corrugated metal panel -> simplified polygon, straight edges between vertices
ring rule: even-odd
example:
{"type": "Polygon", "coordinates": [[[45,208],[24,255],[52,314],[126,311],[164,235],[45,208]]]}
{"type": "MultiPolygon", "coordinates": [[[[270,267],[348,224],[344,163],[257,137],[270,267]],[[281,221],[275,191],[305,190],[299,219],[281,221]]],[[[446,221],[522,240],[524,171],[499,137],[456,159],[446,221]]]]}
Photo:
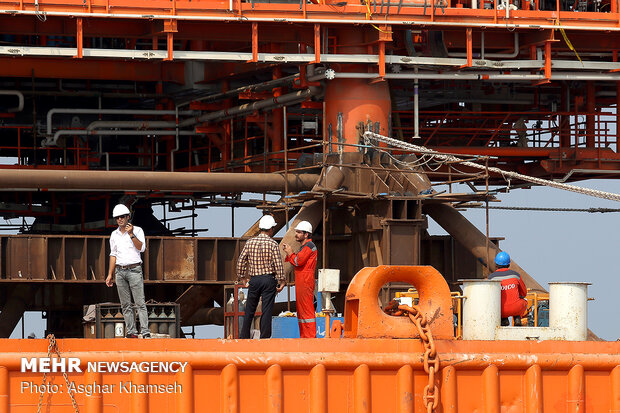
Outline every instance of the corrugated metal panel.
{"type": "MultiPolygon", "coordinates": [[[[429,378],[423,370],[423,347],[419,340],[370,339],[240,340],[69,340],[58,340],[58,347],[64,357],[80,357],[83,370],[92,361],[170,361],[189,362],[184,373],[69,373],[68,378],[77,385],[88,384],[114,385],[107,394],[103,388],[92,394],[80,393],[75,396],[81,412],[340,412],[426,412],[421,396],[429,378]],[[147,394],[136,391],[140,385],[168,385],[168,392],[147,394]]],[[[441,369],[436,381],[440,389],[439,412],[606,412],[620,409],[620,342],[491,342],[438,340],[437,348],[441,361],[441,369]]],[[[20,357],[47,356],[48,340],[0,340],[0,412],[35,411],[39,400],[39,392],[25,388],[23,383],[42,384],[42,373],[20,373],[20,357]]],[[[48,374],[48,382],[59,385],[63,393],[44,394],[43,411],[58,412],[73,411],[61,373],[48,374]]]]}

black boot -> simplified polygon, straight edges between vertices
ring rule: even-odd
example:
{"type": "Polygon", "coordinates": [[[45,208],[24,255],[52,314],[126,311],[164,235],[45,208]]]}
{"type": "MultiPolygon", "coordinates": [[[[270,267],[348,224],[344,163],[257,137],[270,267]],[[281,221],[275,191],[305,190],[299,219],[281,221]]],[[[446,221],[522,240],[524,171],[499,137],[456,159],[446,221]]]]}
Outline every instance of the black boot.
{"type": "Polygon", "coordinates": [[[513,317],[514,326],[522,326],[522,322],[521,318],[522,317],[514,316],[513,317]]]}
{"type": "Polygon", "coordinates": [[[501,318],[501,326],[509,326],[510,324],[509,319],[507,318],[501,318]]]}

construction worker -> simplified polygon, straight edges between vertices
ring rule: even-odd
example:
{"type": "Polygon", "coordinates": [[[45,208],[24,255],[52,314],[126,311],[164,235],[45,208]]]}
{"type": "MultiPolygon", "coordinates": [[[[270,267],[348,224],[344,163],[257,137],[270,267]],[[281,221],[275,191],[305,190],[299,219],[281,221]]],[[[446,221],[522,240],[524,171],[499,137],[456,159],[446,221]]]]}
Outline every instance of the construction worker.
{"type": "Polygon", "coordinates": [[[519,274],[515,271],[509,269],[510,261],[510,257],[508,253],[504,252],[499,252],[495,258],[495,263],[497,267],[496,271],[489,275],[488,279],[501,280],[501,326],[509,326],[509,321],[508,317],[513,316],[514,325],[521,326],[521,316],[526,313],[527,305],[525,298],[527,294],[527,290],[525,285],[519,274]]]}
{"type": "Polygon", "coordinates": [[[283,249],[287,255],[286,261],[291,263],[295,268],[295,290],[300,337],[303,338],[314,338],[316,335],[316,325],[314,301],[315,272],[317,261],[317,246],[311,241],[312,229],[312,225],[306,221],[301,221],[295,228],[295,239],[302,244],[299,252],[294,253],[291,247],[287,244],[282,244],[283,249]]]}
{"type": "Polygon", "coordinates": [[[248,290],[244,318],[240,338],[249,340],[251,326],[259,300],[262,299],[262,314],[260,322],[260,338],[270,338],[272,331],[272,312],[276,294],[284,288],[286,282],[281,255],[276,241],[272,238],[274,234],[274,228],[277,224],[271,215],[264,215],[259,222],[260,234],[247,241],[238,259],[237,264],[238,283],[242,283],[248,290]]]}
{"type": "Polygon", "coordinates": [[[138,338],[138,333],[135,323],[135,314],[131,299],[132,295],[137,308],[142,338],[150,338],[150,333],[148,327],[148,318],[145,300],[141,253],[145,251],[146,246],[144,232],[140,227],[132,225],[130,221],[130,211],[124,204],[117,204],[112,211],[118,227],[110,236],[110,255],[108,276],[105,281],[108,287],[112,287],[114,283],[113,274],[116,282],[123,315],[125,321],[127,338],[138,338]]]}

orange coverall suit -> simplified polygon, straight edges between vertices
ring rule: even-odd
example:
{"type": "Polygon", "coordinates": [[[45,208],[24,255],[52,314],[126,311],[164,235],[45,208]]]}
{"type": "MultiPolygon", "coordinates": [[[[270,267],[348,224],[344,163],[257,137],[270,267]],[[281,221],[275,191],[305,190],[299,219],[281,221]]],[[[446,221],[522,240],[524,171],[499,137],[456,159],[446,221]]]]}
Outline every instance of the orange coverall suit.
{"type": "Polygon", "coordinates": [[[300,251],[292,254],[286,257],[286,261],[290,262],[295,268],[295,278],[297,313],[300,336],[302,338],[312,338],[316,337],[316,327],[315,310],[313,302],[314,296],[315,276],[315,272],[317,261],[317,246],[308,238],[302,245],[300,251]]]}
{"type": "Polygon", "coordinates": [[[501,280],[501,317],[506,318],[510,316],[523,316],[527,308],[527,302],[524,298],[527,294],[526,286],[518,273],[507,268],[502,268],[489,275],[489,279],[501,280]]]}

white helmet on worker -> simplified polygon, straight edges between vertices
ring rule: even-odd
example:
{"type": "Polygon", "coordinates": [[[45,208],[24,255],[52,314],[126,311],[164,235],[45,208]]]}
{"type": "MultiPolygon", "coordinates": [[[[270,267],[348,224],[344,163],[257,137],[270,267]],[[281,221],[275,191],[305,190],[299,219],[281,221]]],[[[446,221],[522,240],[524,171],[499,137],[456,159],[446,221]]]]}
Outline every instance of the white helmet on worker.
{"type": "Polygon", "coordinates": [[[115,206],[113,210],[113,217],[116,218],[120,216],[126,215],[130,215],[130,211],[129,210],[126,206],[122,204],[119,204],[115,206]]]}
{"type": "Polygon", "coordinates": [[[312,233],[312,225],[307,221],[300,221],[295,228],[296,231],[301,231],[306,232],[310,234],[312,233]]]}
{"type": "Polygon", "coordinates": [[[259,229],[264,230],[268,230],[276,226],[277,225],[272,215],[265,215],[260,219],[259,224],[259,229]]]}

